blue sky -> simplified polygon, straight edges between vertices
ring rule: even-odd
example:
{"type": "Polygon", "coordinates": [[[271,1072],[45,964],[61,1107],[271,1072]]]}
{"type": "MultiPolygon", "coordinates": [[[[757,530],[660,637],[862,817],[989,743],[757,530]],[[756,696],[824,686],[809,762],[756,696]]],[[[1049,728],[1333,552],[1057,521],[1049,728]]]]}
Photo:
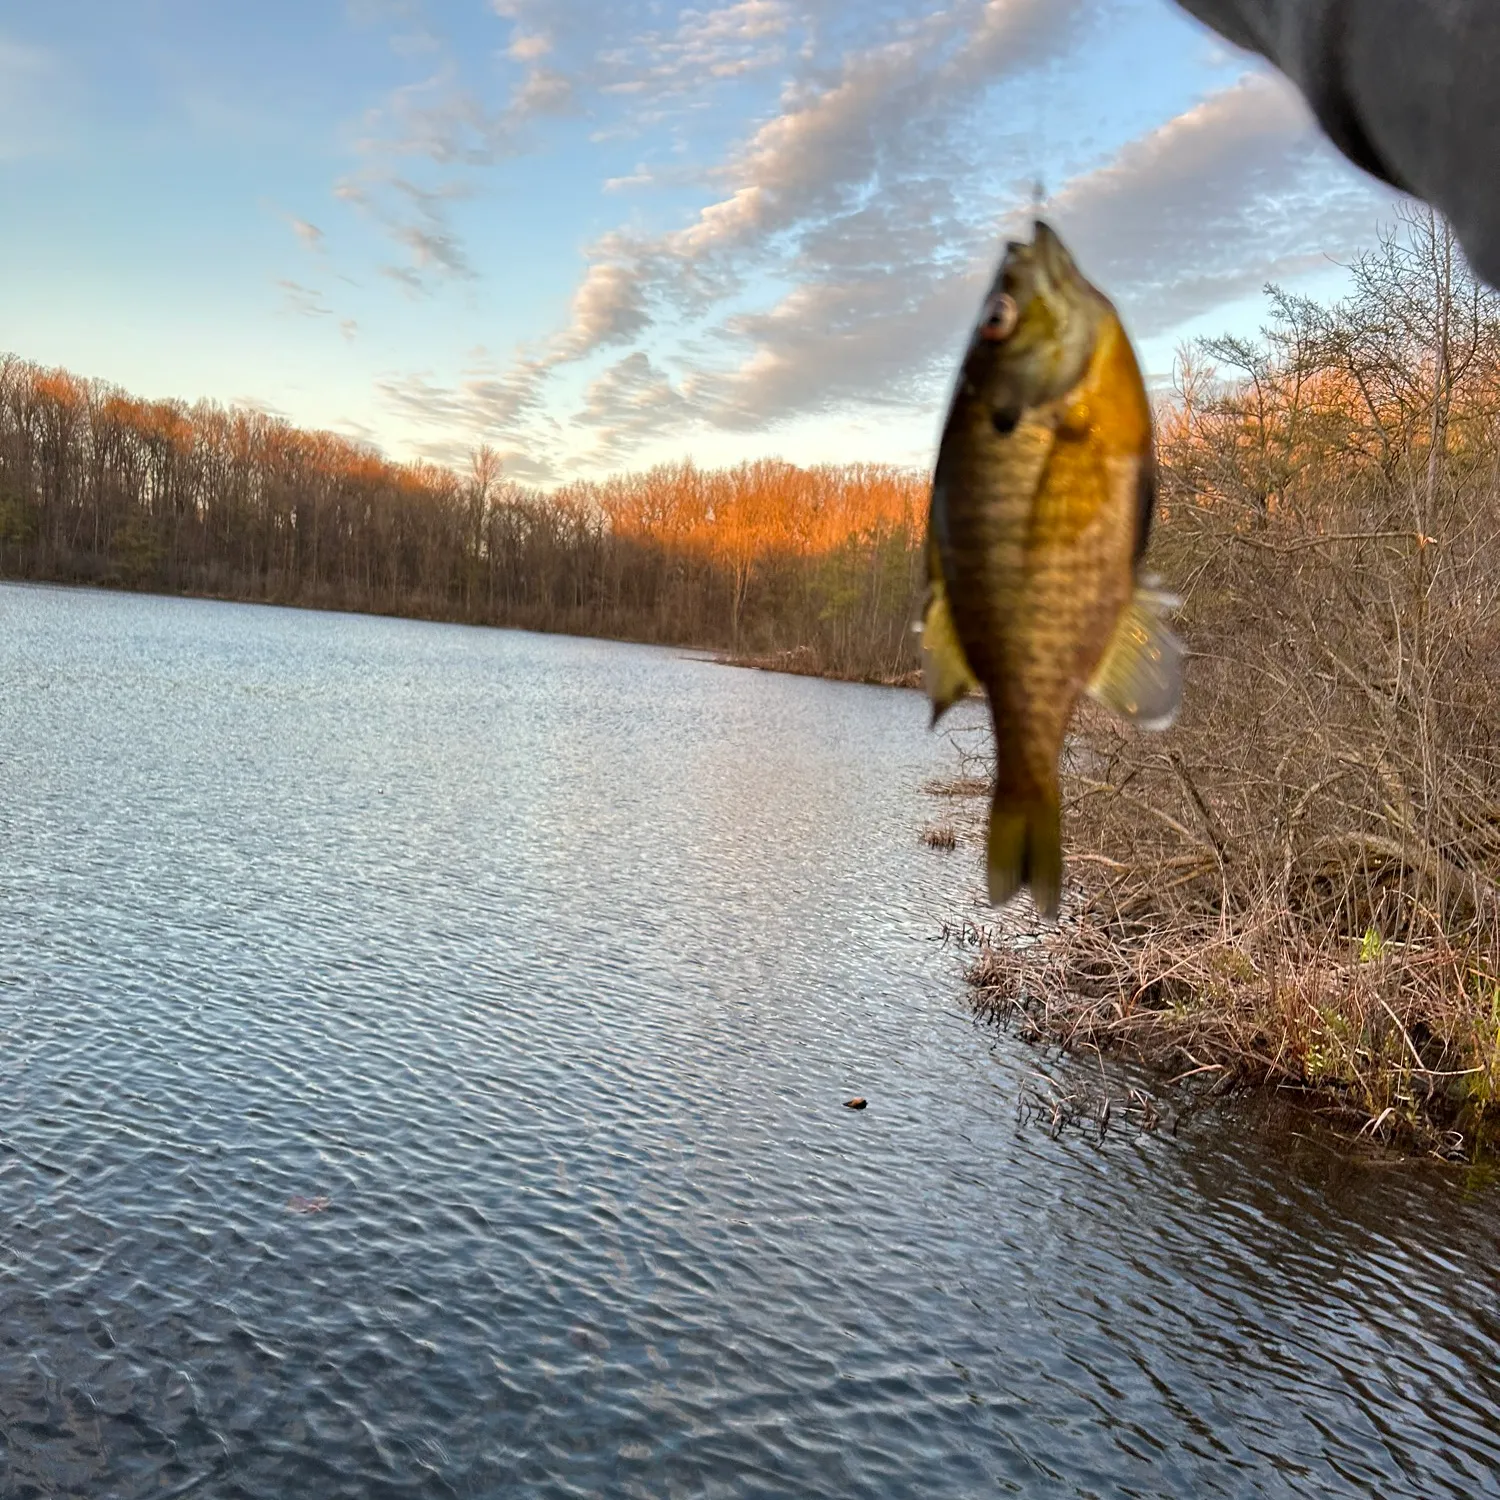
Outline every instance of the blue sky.
{"type": "Polygon", "coordinates": [[[1169,374],[1175,345],[1192,334],[1255,326],[1266,279],[1326,292],[1391,213],[1392,199],[1324,146],[1297,98],[1267,68],[1219,43],[1163,0],[734,0],[261,0],[255,6],[164,0],[0,0],[0,348],[150,395],[248,403],[378,444],[391,455],[458,463],[476,442],[491,443],[517,478],[547,482],[690,455],[707,464],[772,453],[798,460],[930,462],[952,365],[1006,229],[1024,223],[1040,181],[1047,214],[1125,316],[1154,375],[1169,374]]]}

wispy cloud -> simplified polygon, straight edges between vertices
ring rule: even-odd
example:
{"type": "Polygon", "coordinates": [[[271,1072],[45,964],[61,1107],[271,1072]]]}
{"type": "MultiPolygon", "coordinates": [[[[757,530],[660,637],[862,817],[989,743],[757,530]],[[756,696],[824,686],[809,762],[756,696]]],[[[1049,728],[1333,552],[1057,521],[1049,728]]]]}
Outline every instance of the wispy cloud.
{"type": "Polygon", "coordinates": [[[451,204],[474,194],[471,175],[518,153],[525,145],[527,127],[540,119],[567,114],[574,105],[574,84],[567,75],[544,62],[552,46],[544,32],[517,33],[507,51],[520,67],[520,76],[502,102],[491,102],[479,88],[467,81],[457,59],[435,45],[436,65],[416,80],[399,86],[366,112],[354,147],[362,164],[335,183],[335,197],[370,214],[406,254],[402,261],[382,269],[414,291],[426,291],[443,278],[472,279],[475,270],[452,222],[451,204]],[[430,181],[435,170],[445,175],[430,181]]]}
{"type": "MultiPolygon", "coordinates": [[[[824,81],[797,78],[785,88],[778,111],[750,135],[712,175],[722,190],[685,227],[651,238],[615,232],[596,241],[568,326],[554,342],[543,364],[558,365],[643,336],[661,315],[699,317],[738,292],[748,274],[776,271],[798,285],[769,313],[731,317],[720,326],[720,339],[753,346],[753,352],[730,372],[707,368],[675,389],[655,367],[623,360],[591,387],[585,415],[608,452],[667,423],[697,419],[727,427],[752,427],[783,415],[828,407],[880,382],[910,377],[914,343],[935,344],[930,328],[949,325],[938,313],[958,300],[952,277],[966,270],[979,234],[974,212],[931,175],[934,161],[984,91],[1049,59],[1067,46],[1090,7],[1082,0],[986,0],[923,17],[894,37],[851,55],[824,81]]],[[[755,0],[685,21],[681,31],[696,46],[782,34],[789,13],[771,0],[755,0]]]]}
{"type": "Polygon", "coordinates": [[[63,144],[66,134],[60,99],[72,91],[61,59],[49,50],[14,41],[0,34],[0,163],[53,153],[63,144]]]}
{"type": "Polygon", "coordinates": [[[617,361],[588,385],[583,407],[574,420],[599,434],[590,459],[594,464],[612,464],[627,459],[640,444],[659,438],[662,434],[691,425],[699,415],[694,400],[673,384],[666,373],[656,367],[646,353],[638,350],[617,361]]]}
{"type": "Polygon", "coordinates": [[[650,101],[656,106],[673,97],[700,92],[721,81],[736,79],[786,62],[793,34],[807,22],[786,0],[740,0],[732,4],[709,10],[684,9],[673,28],[645,32],[597,58],[601,88],[608,94],[650,101]]]}
{"type": "MultiPolygon", "coordinates": [[[[987,0],[935,13],[903,35],[850,56],[832,79],[821,83],[798,79],[787,86],[777,113],[756,130],[713,175],[723,190],[682,229],[648,239],[613,233],[596,242],[585,284],[606,272],[615,296],[647,318],[653,305],[694,313],[735,292],[745,271],[793,255],[807,270],[839,249],[851,218],[871,195],[897,194],[912,177],[930,178],[935,157],[982,91],[1045,60],[1064,46],[1087,8],[1083,0],[987,0]]],[[[590,318],[592,305],[575,302],[573,323],[558,342],[570,358],[583,358],[615,333],[611,325],[590,318]]],[[[713,34],[736,18],[741,26],[776,25],[780,9],[759,0],[718,13],[713,34]]],[[[951,212],[940,230],[949,240],[967,237],[970,227],[951,212]]]]}
{"type": "MultiPolygon", "coordinates": [[[[682,228],[651,237],[617,230],[595,241],[566,326],[542,350],[517,361],[511,378],[539,408],[541,386],[557,367],[651,336],[662,318],[702,317],[738,293],[748,275],[774,272],[799,283],[780,305],[765,314],[730,317],[718,329],[720,346],[752,345],[752,354],[727,371],[709,364],[675,387],[645,350],[623,357],[589,385],[581,420],[598,434],[599,452],[585,461],[616,456],[665,429],[694,421],[747,428],[792,412],[831,404],[872,388],[877,374],[909,378],[913,340],[935,321],[933,306],[953,303],[952,274],[966,272],[978,235],[972,212],[932,178],[933,161],[986,89],[1047,61],[1069,45],[1092,0],[971,0],[898,27],[899,34],[848,55],[826,78],[798,75],[786,85],[775,114],[754,130],[711,175],[720,192],[682,228]],[[842,352],[847,372],[805,357],[818,342],[842,352]],[[890,342],[897,323],[912,336],[890,342]]],[[[682,17],[672,44],[701,62],[710,49],[756,43],[785,34],[791,13],[775,0],[746,2],[682,17]]],[[[436,404],[427,390],[422,406],[425,420],[453,420],[466,405],[461,391],[436,404]]]]}
{"type": "MultiPolygon", "coordinates": [[[[589,72],[566,60],[561,40],[580,13],[579,0],[495,0],[494,10],[511,22],[510,59],[532,70],[555,65],[578,88],[659,101],[733,77],[740,65],[780,67],[785,76],[776,105],[695,178],[710,191],[678,224],[644,230],[636,217],[592,240],[565,322],[510,361],[445,383],[431,377],[387,378],[380,390],[389,407],[433,438],[501,441],[557,474],[616,464],[696,433],[756,433],[794,419],[885,410],[904,421],[930,410],[934,434],[943,390],[1003,238],[1031,213],[1009,193],[1028,146],[975,128],[1007,88],[1039,87],[1110,11],[1105,0],[959,0],[863,26],[863,44],[813,61],[819,29],[850,22],[822,0],[753,0],[680,12],[666,28],[595,49],[589,72]],[[561,377],[575,363],[587,366],[576,382],[561,377]]],[[[1067,180],[1044,206],[1090,273],[1117,300],[1137,337],[1150,337],[1366,240],[1381,206],[1367,185],[1342,168],[1290,86],[1262,70],[1220,88],[1067,180]]],[[[671,174],[648,160],[606,190],[659,184],[671,174]]],[[[677,187],[694,180],[679,164],[677,187]]]]}
{"type": "Polygon", "coordinates": [[[470,441],[505,441],[544,417],[536,368],[518,364],[506,370],[482,366],[469,372],[456,386],[433,385],[425,375],[391,376],[380,381],[377,387],[389,407],[423,426],[455,428],[471,435],[470,441]]]}
{"type": "Polygon", "coordinates": [[[1381,206],[1391,198],[1348,171],[1322,139],[1298,93],[1276,75],[1256,71],[1126,146],[1111,162],[1068,183],[1045,207],[1099,283],[1110,288],[1139,336],[1154,335],[1250,291],[1269,279],[1370,242],[1381,206]]]}
{"type": "Polygon", "coordinates": [[[322,292],[289,279],[280,279],[277,283],[283,294],[283,305],[286,310],[301,316],[319,318],[331,316],[332,312],[324,300],[322,292]]]}
{"type": "Polygon", "coordinates": [[[230,407],[258,414],[274,421],[285,422],[292,420],[287,412],[269,401],[255,395],[241,395],[230,398],[230,407]]]}
{"type": "Polygon", "coordinates": [[[313,253],[321,253],[325,247],[325,233],[316,225],[287,211],[283,217],[303,247],[313,253]]]}
{"type": "Polygon", "coordinates": [[[552,51],[553,44],[549,36],[541,32],[530,32],[516,31],[506,51],[510,57],[521,62],[534,62],[547,55],[552,51]]]}
{"type": "MultiPolygon", "coordinates": [[[[1067,183],[1042,210],[1067,238],[1085,269],[1115,299],[1137,337],[1155,335],[1260,287],[1267,279],[1306,270],[1324,254],[1344,252],[1368,239],[1379,207],[1368,188],[1341,168],[1290,86],[1267,74],[1251,74],[1126,146],[1110,162],[1067,183]]],[[[896,201],[832,221],[816,249],[812,273],[768,312],[729,319],[724,331],[747,342],[749,351],[733,371],[701,381],[705,421],[752,430],[794,415],[876,402],[938,401],[998,253],[1001,235],[960,238],[945,255],[931,228],[959,217],[939,206],[896,201]]],[[[1014,212],[1007,227],[1013,233],[1026,229],[1031,210],[1014,212]]]]}

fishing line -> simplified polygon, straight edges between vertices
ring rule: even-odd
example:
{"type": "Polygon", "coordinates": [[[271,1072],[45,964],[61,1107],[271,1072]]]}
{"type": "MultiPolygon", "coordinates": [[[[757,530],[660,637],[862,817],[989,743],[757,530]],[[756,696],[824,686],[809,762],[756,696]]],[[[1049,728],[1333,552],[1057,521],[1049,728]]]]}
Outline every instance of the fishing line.
{"type": "Polygon", "coordinates": [[[1030,81],[1030,88],[1035,100],[1034,115],[1035,126],[1032,135],[1028,175],[1031,179],[1030,205],[1034,231],[1035,222],[1040,219],[1047,197],[1045,182],[1051,141],[1052,67],[1043,63],[1033,71],[1030,81]]]}

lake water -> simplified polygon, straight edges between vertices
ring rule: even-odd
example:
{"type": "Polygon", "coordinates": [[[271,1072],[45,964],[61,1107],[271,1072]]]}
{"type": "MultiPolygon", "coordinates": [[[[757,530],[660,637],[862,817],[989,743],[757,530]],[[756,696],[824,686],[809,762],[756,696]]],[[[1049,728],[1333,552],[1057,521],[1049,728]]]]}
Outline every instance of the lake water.
{"type": "Polygon", "coordinates": [[[1500,1494],[1500,1190],[1485,1176],[1346,1163],[1328,1145],[1229,1114],[1197,1114],[1179,1132],[1090,1140],[1017,1124],[1017,1101],[1038,1055],[971,1020],[942,920],[968,911],[978,853],[926,850],[917,833],[941,811],[919,788],[952,762],[918,695],[721,668],[668,651],[372,618],[0,586],[0,1495],[800,1497],[1446,1495],[1500,1494]]]}

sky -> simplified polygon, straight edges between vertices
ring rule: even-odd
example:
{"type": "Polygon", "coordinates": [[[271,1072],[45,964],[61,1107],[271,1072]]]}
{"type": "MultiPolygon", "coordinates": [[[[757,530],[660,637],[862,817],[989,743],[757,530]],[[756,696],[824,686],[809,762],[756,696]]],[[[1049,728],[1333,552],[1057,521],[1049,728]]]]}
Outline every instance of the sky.
{"type": "Polygon", "coordinates": [[[543,485],[687,457],[709,465],[774,454],[799,462],[931,464],[953,368],[1007,233],[1023,232],[1038,206],[1124,316],[1153,382],[1170,381],[1175,349],[1195,336],[1256,328],[1266,281],[1335,296],[1346,264],[1392,218],[1395,199],[1324,144],[1296,93],[1262,63],[1220,42],[1165,0],[696,0],[260,0],[253,6],[181,0],[0,0],[0,350],[114,383],[140,395],[246,404],[376,445],[392,457],[462,465],[475,444],[490,444],[515,479],[543,485]]]}

